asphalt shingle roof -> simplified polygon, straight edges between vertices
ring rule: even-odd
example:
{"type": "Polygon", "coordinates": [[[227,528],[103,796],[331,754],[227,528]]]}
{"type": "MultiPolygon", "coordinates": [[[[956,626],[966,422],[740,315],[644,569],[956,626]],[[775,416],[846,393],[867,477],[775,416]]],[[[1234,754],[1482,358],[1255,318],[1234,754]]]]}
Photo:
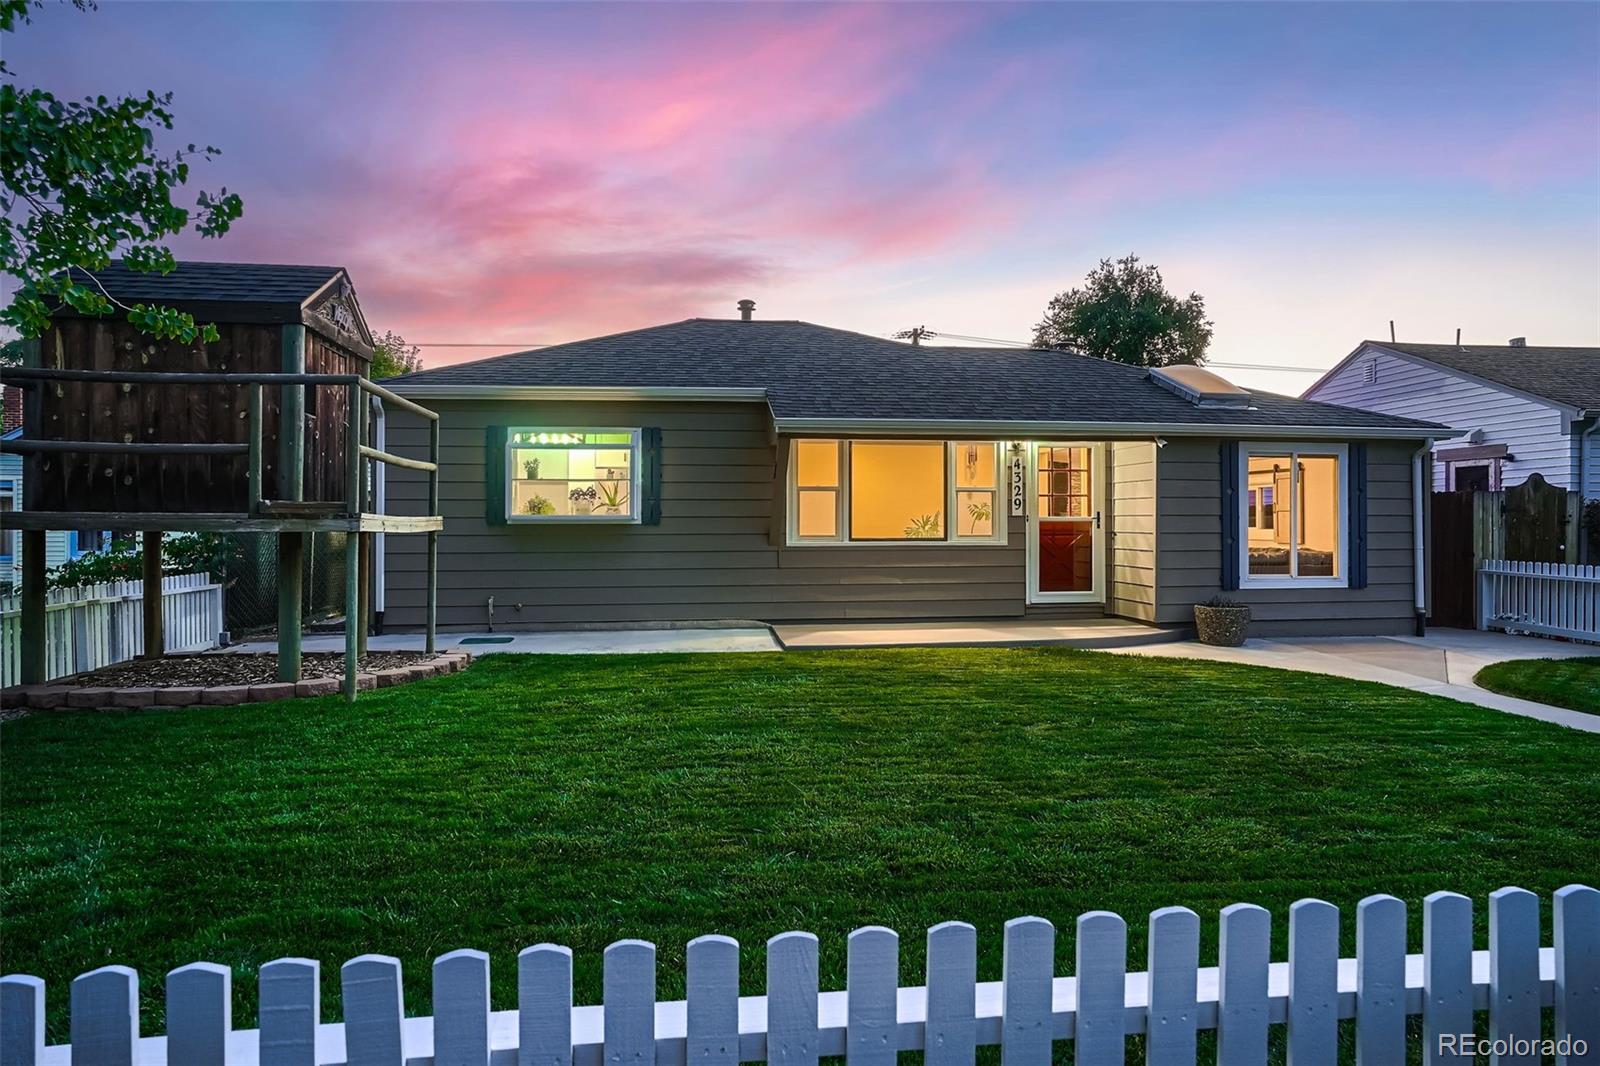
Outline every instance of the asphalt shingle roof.
{"type": "Polygon", "coordinates": [[[1365,344],[1409,354],[1436,364],[1576,408],[1593,411],[1600,410],[1600,348],[1587,347],[1448,345],[1366,341],[1365,344]]]}
{"type": "MultiPolygon", "coordinates": [[[[168,303],[215,302],[240,303],[301,304],[342,271],[340,267],[324,266],[183,261],[167,274],[137,272],[129,269],[118,259],[109,266],[94,272],[94,278],[113,297],[121,301],[160,300],[168,303]]],[[[75,280],[94,287],[84,271],[74,267],[71,272],[75,280]]]]}
{"type": "Polygon", "coordinates": [[[1250,408],[1197,407],[1149,379],[1143,368],[1052,350],[917,346],[799,321],[690,319],[685,321],[419,372],[384,382],[401,393],[436,386],[652,387],[764,389],[776,419],[1071,422],[1301,426],[1431,430],[1435,424],[1254,391],[1250,408]]]}

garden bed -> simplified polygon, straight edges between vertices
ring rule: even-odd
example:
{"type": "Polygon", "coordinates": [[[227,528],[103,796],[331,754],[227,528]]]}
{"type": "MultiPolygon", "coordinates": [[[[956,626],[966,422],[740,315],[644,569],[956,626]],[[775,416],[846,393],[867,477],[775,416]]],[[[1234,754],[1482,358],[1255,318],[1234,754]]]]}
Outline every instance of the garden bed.
{"type": "MultiPolygon", "coordinates": [[[[339,653],[310,653],[303,656],[300,682],[278,682],[276,660],[273,654],[207,653],[134,660],[55,680],[40,686],[21,686],[5,690],[3,702],[7,716],[21,710],[133,708],[157,706],[225,706],[298,697],[329,695],[341,692],[344,674],[344,656],[339,653]]],[[[371,652],[358,661],[357,688],[362,690],[393,686],[462,669],[471,658],[467,653],[456,651],[448,653],[402,652],[371,652]]]]}

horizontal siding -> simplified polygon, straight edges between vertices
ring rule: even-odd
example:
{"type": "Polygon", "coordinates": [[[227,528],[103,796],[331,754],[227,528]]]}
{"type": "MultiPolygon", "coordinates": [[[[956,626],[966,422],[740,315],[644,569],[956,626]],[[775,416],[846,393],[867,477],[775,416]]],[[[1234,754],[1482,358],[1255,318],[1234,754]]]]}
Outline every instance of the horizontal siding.
{"type": "MultiPolygon", "coordinates": [[[[1437,367],[1386,354],[1360,355],[1321,385],[1307,398],[1383,413],[1444,423],[1462,431],[1481,430],[1481,445],[1505,445],[1512,459],[1502,465],[1502,483],[1506,488],[1522,483],[1536,471],[1552,484],[1573,487],[1576,462],[1574,440],[1568,433],[1559,408],[1471,381],[1437,367]],[[1376,380],[1369,384],[1364,377],[1366,363],[1376,361],[1376,380]]],[[[1434,490],[1449,489],[1447,465],[1440,461],[1434,465],[1434,490]]],[[[1462,447],[1463,440],[1438,442],[1436,451],[1462,447]]]]}
{"type": "MultiPolygon", "coordinates": [[[[1019,519],[1006,546],[784,546],[779,452],[764,406],[749,404],[554,404],[442,401],[432,404],[441,414],[441,507],[439,624],[449,627],[482,627],[487,621],[487,598],[494,596],[496,626],[742,619],[776,622],[869,619],[1021,616],[1025,598],[1025,544],[1019,519]],[[663,430],[662,520],[659,526],[607,525],[564,526],[490,525],[484,515],[485,437],[489,425],[656,426],[663,430]]],[[[425,608],[425,537],[389,536],[386,545],[386,624],[399,628],[420,628],[425,608]]],[[[420,513],[426,501],[426,476],[391,468],[387,496],[396,513],[420,513]]],[[[427,433],[421,420],[396,411],[389,415],[387,445],[399,454],[425,454],[427,433]]]]}
{"type": "MultiPolygon", "coordinates": [[[[1368,587],[1364,589],[1329,588],[1249,588],[1226,592],[1227,596],[1252,606],[1252,631],[1259,635],[1305,634],[1309,635],[1408,633],[1413,625],[1413,555],[1410,479],[1411,449],[1404,444],[1368,443],[1368,587]]],[[[1156,528],[1160,549],[1157,577],[1156,621],[1165,624],[1191,623],[1193,605],[1221,594],[1222,537],[1220,440],[1173,439],[1157,453],[1158,513],[1156,528]]]]}

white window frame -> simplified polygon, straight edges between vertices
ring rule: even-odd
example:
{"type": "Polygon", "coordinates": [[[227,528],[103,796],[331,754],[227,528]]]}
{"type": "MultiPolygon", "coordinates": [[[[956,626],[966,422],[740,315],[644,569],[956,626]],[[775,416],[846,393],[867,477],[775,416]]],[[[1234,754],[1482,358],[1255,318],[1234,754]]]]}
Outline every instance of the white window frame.
{"type": "Polygon", "coordinates": [[[786,545],[794,547],[899,548],[998,546],[1006,544],[1009,513],[1007,491],[1008,452],[1005,441],[916,439],[798,437],[790,439],[786,477],[787,518],[786,545]],[[849,534],[850,512],[850,445],[857,443],[943,444],[944,448],[945,501],[944,536],[936,539],[924,538],[852,540],[849,534]],[[799,440],[837,440],[839,464],[835,535],[831,537],[802,537],[798,531],[798,445],[799,440]],[[956,484],[957,448],[973,443],[994,446],[995,460],[993,495],[992,535],[986,536],[961,535],[955,519],[958,492],[990,491],[956,484]]]}
{"type": "Polygon", "coordinates": [[[1349,588],[1348,447],[1342,444],[1321,444],[1314,442],[1251,442],[1240,445],[1238,465],[1238,509],[1235,517],[1238,543],[1240,588],[1349,588]],[[1249,517],[1248,512],[1249,460],[1254,455],[1288,456],[1291,464],[1291,479],[1288,500],[1274,500],[1275,527],[1287,518],[1292,569],[1298,568],[1299,510],[1296,504],[1301,492],[1297,460],[1302,453],[1311,457],[1332,457],[1336,459],[1338,472],[1336,533],[1338,546],[1335,555],[1336,577],[1301,577],[1293,575],[1251,575],[1249,568],[1249,517]]]}
{"type": "MultiPolygon", "coordinates": [[[[508,427],[503,462],[504,466],[503,505],[508,523],[527,524],[625,524],[638,525],[642,523],[643,511],[641,467],[642,429],[638,427],[614,427],[521,425],[508,427]],[[593,514],[583,515],[536,515],[512,513],[514,496],[512,484],[516,479],[515,450],[531,446],[515,439],[518,433],[628,434],[630,455],[630,515],[593,514]]],[[[623,446],[615,444],[593,445],[598,450],[614,450],[623,446]]]]}

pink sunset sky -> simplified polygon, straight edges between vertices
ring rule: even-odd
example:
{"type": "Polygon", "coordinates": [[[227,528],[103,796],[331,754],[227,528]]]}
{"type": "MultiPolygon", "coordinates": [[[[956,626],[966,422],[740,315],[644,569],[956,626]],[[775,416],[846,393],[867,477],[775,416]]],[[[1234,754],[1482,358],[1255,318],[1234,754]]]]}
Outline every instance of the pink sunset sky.
{"type": "MultiPolygon", "coordinates": [[[[107,2],[91,13],[47,6],[5,46],[21,80],[65,94],[173,90],[177,140],[215,144],[224,155],[199,169],[199,186],[241,192],[246,215],[222,241],[183,240],[179,253],[193,258],[337,264],[350,268],[370,323],[416,342],[501,345],[505,348],[425,348],[428,366],[694,316],[732,316],[735,299],[755,298],[758,317],[799,318],[883,335],[918,324],[949,333],[1025,341],[1051,294],[1078,282],[1099,258],[1135,253],[1161,266],[1172,289],[1202,292],[1216,324],[1215,361],[1324,368],[1396,318],[1401,339],[1471,341],[1597,344],[1600,326],[1600,5],[890,5],[180,4],[107,2]]],[[[1315,374],[1227,369],[1236,381],[1297,393],[1315,374]]]]}

